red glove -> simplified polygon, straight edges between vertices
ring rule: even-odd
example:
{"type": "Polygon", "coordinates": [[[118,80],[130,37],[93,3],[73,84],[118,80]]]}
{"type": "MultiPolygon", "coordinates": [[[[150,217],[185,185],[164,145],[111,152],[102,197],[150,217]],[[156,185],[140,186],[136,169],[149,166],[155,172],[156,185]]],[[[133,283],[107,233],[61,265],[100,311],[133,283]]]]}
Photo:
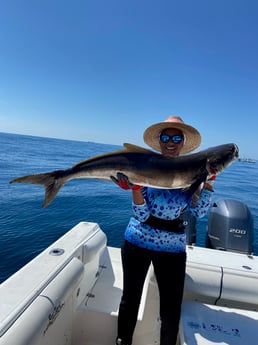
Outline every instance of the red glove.
{"type": "Polygon", "coordinates": [[[212,175],[208,178],[204,184],[204,187],[203,188],[213,192],[213,190],[214,192],[213,187],[216,177],[215,173],[214,175],[212,175]]]}
{"type": "Polygon", "coordinates": [[[111,180],[115,183],[121,188],[125,190],[138,190],[142,187],[141,186],[132,184],[129,180],[127,176],[125,174],[121,173],[120,174],[118,171],[116,179],[114,176],[110,176],[111,180]]]}

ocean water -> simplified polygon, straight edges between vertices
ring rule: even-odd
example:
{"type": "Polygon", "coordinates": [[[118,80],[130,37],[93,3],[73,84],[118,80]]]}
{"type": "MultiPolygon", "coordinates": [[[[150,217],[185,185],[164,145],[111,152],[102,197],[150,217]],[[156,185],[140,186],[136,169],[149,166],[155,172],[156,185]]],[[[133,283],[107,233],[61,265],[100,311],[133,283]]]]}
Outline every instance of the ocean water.
{"type": "MultiPolygon", "coordinates": [[[[0,133],[0,248],[0,283],[6,279],[79,222],[88,221],[98,223],[107,236],[109,246],[120,247],[126,225],[131,214],[131,192],[121,190],[113,182],[89,179],[73,180],[65,185],[51,204],[45,208],[41,208],[44,198],[44,190],[41,186],[26,184],[8,184],[11,179],[27,174],[43,172],[59,169],[66,169],[79,161],[95,155],[119,149],[120,146],[89,142],[83,142],[12,134],[0,133]]],[[[258,222],[258,192],[257,183],[258,164],[235,162],[217,177],[213,197],[213,202],[223,199],[234,199],[245,203],[249,208],[253,216],[255,233],[254,240],[254,254],[258,256],[258,236],[256,231],[258,222]]],[[[202,246],[204,241],[208,216],[197,220],[197,244],[202,246]]]]}

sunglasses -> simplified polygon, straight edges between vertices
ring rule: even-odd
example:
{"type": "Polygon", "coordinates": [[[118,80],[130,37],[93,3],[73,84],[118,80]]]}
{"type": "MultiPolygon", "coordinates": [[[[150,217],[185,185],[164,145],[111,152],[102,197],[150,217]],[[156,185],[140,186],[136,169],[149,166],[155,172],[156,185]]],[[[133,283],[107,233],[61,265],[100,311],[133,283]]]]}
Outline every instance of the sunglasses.
{"type": "Polygon", "coordinates": [[[184,140],[184,136],[182,135],[171,135],[173,136],[166,134],[161,134],[160,137],[160,142],[163,143],[168,143],[170,139],[171,141],[171,142],[175,144],[179,144],[184,140]]]}

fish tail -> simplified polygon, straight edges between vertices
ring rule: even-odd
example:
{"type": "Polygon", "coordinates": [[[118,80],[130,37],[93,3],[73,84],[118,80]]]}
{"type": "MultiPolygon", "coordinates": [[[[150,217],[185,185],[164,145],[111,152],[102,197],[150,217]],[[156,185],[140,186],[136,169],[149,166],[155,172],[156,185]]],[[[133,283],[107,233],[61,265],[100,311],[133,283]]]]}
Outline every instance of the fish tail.
{"type": "Polygon", "coordinates": [[[21,177],[11,180],[10,183],[27,183],[43,185],[45,188],[45,199],[43,204],[42,207],[45,207],[49,205],[58,193],[64,184],[64,180],[58,175],[60,175],[60,171],[56,171],[54,172],[38,174],[34,174],[21,177]]]}

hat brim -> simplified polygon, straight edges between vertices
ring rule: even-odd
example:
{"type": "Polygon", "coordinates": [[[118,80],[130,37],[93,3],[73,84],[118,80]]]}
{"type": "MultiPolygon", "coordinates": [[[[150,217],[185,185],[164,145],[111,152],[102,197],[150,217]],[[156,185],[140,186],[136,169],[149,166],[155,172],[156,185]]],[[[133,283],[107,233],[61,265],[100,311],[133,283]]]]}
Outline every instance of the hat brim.
{"type": "Polygon", "coordinates": [[[171,128],[178,129],[182,131],[185,137],[185,143],[180,152],[182,154],[190,152],[200,146],[201,140],[201,136],[198,130],[191,126],[183,123],[171,122],[160,122],[162,123],[157,123],[147,128],[144,133],[143,137],[146,144],[151,147],[157,151],[161,151],[160,143],[159,142],[159,137],[162,131],[166,129],[171,128]]]}

